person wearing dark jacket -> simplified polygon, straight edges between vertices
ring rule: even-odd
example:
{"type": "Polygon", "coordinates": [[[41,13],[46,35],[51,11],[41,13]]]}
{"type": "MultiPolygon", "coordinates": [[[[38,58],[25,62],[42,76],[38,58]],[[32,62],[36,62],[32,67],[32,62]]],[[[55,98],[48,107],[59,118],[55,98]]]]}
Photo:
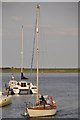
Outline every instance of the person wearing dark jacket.
{"type": "Polygon", "coordinates": [[[44,105],[44,110],[45,108],[46,101],[43,96],[43,94],[40,99],[40,104],[43,105],[44,105]]]}

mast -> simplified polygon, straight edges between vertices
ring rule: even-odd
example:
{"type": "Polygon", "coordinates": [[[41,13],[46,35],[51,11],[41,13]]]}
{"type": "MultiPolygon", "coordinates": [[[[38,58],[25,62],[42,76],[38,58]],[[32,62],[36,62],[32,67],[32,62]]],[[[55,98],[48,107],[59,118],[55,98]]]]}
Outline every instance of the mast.
{"type": "Polygon", "coordinates": [[[40,11],[40,6],[41,5],[37,4],[37,19],[36,32],[36,37],[37,41],[36,39],[37,49],[37,92],[36,103],[39,103],[39,94],[38,83],[39,75],[38,77],[39,69],[39,64],[38,66],[39,62],[39,44],[38,46],[39,42],[38,44],[39,38],[39,19],[40,15],[39,17],[40,13],[39,15],[40,11]]]}
{"type": "Polygon", "coordinates": [[[21,79],[28,79],[28,78],[24,76],[23,71],[23,24],[22,27],[22,33],[21,46],[21,79]]]}
{"type": "Polygon", "coordinates": [[[23,73],[23,24],[22,26],[22,34],[21,47],[21,73],[23,73]]]}

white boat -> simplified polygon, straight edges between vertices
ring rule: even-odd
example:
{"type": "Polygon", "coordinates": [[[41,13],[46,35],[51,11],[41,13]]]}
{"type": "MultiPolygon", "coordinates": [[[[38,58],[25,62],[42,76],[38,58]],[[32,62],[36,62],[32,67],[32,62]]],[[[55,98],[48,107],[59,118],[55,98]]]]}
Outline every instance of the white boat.
{"type": "Polygon", "coordinates": [[[32,94],[36,93],[36,89],[37,89],[35,85],[32,84],[32,82],[26,81],[20,81],[19,84],[20,86],[19,87],[20,93],[23,92],[23,91],[28,93],[30,90],[31,95],[32,94]],[[34,89],[34,90],[33,91],[33,89],[34,89]]]}
{"type": "Polygon", "coordinates": [[[30,94],[33,94],[37,92],[37,87],[30,82],[28,81],[23,81],[21,80],[20,82],[15,80],[10,80],[9,83],[9,93],[11,90],[11,94],[28,94],[28,91],[30,91],[30,94]]]}
{"type": "Polygon", "coordinates": [[[17,84],[12,87],[12,90],[14,94],[28,94],[30,90],[30,94],[34,94],[37,93],[37,87],[30,82],[26,81],[19,81],[21,82],[17,82],[17,84]]]}
{"type": "Polygon", "coordinates": [[[14,78],[14,77],[13,73],[10,81],[9,80],[8,87],[11,92],[11,94],[22,94],[27,93],[25,94],[30,93],[32,94],[33,92],[33,94],[36,93],[36,88],[38,88],[29,81],[25,81],[24,79],[28,79],[28,78],[24,76],[23,71],[23,24],[22,26],[22,33],[21,46],[21,81],[16,81],[14,78]]]}
{"type": "Polygon", "coordinates": [[[10,95],[3,95],[2,91],[1,93],[0,91],[0,107],[6,106],[10,104],[11,104],[12,100],[12,96],[10,95]]]}
{"type": "Polygon", "coordinates": [[[37,91],[36,100],[36,104],[34,105],[28,105],[26,111],[28,113],[29,117],[42,117],[51,116],[56,114],[56,102],[53,102],[53,99],[50,104],[50,102],[46,102],[45,99],[43,100],[44,97],[42,96],[41,100],[42,98],[42,103],[39,98],[38,82],[39,76],[38,78],[38,73],[39,69],[38,64],[39,60],[38,62],[39,54],[39,50],[38,45],[39,44],[38,41],[39,34],[38,36],[39,32],[39,19],[40,15],[39,17],[40,9],[40,5],[37,5],[37,20],[36,31],[37,45],[37,51],[36,49],[37,53],[37,91]]]}
{"type": "Polygon", "coordinates": [[[28,113],[30,117],[44,117],[51,116],[56,114],[56,108],[52,107],[51,107],[48,105],[45,106],[45,110],[43,106],[44,105],[37,105],[39,106],[30,107],[32,108],[27,108],[28,113]]]}
{"type": "Polygon", "coordinates": [[[11,84],[8,85],[10,85],[10,89],[12,92],[12,94],[22,94],[26,93],[27,94],[29,89],[29,85],[30,83],[26,81],[19,81],[21,82],[15,81],[17,82],[13,81],[10,81],[11,84]],[[15,84],[12,84],[13,83],[15,84]]]}

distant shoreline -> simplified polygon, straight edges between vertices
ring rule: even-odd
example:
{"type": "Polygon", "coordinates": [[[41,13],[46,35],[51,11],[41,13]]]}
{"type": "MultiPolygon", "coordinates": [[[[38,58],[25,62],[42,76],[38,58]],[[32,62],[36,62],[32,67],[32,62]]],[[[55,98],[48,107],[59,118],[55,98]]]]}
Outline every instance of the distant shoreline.
{"type": "MultiPolygon", "coordinates": [[[[42,73],[78,73],[79,72],[80,74],[80,68],[39,68],[39,72],[42,73]]],[[[16,73],[20,73],[21,69],[22,68],[11,68],[5,67],[7,68],[0,68],[0,72],[5,73],[3,72],[10,73],[14,73],[12,72],[16,73]]],[[[31,69],[29,68],[23,68],[23,72],[26,73],[30,73],[31,71],[31,69]]],[[[34,73],[36,73],[36,68],[33,68],[32,71],[34,73]]]]}

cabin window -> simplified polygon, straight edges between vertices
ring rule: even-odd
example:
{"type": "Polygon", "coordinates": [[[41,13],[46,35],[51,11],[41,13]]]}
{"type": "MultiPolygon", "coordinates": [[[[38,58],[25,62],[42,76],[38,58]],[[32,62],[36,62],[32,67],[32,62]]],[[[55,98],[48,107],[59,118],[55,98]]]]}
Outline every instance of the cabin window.
{"type": "Polygon", "coordinates": [[[21,83],[21,87],[26,87],[26,83],[21,83]]]}

